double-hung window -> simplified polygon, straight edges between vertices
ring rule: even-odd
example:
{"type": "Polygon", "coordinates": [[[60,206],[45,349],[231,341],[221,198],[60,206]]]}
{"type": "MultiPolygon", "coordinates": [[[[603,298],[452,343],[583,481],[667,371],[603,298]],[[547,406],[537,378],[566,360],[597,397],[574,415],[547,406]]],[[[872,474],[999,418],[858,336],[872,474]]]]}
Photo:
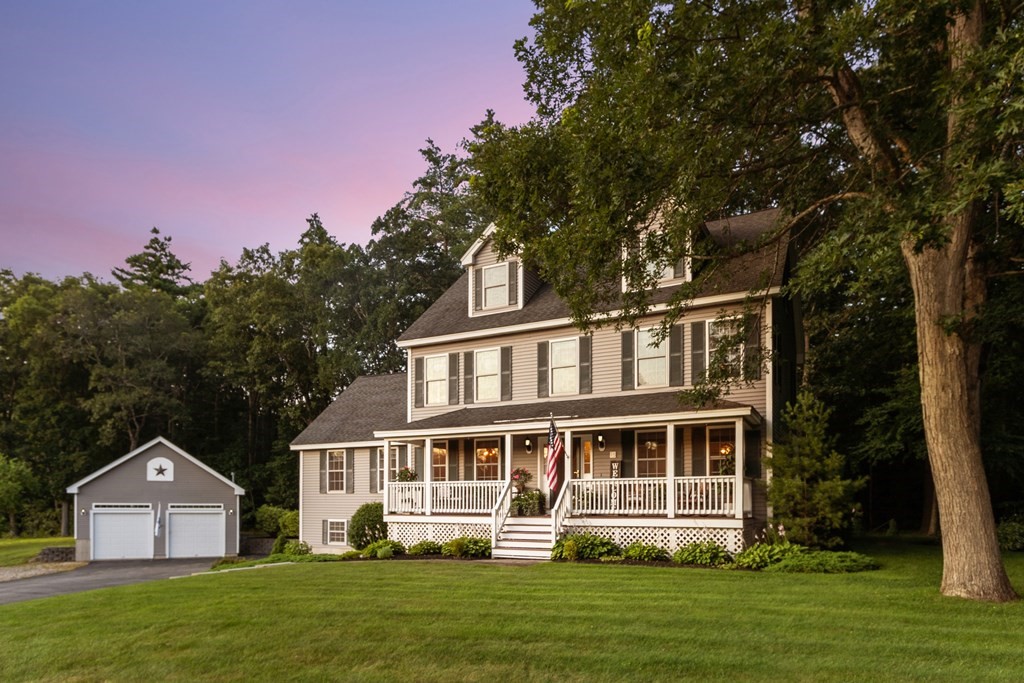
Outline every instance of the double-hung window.
{"type": "Polygon", "coordinates": [[[327,543],[330,545],[347,545],[347,520],[327,520],[327,543]]]}
{"type": "Polygon", "coordinates": [[[327,488],[328,492],[344,492],[346,489],[346,484],[345,477],[346,473],[345,450],[330,450],[327,455],[327,488]]]}
{"type": "Polygon", "coordinates": [[[474,374],[474,381],[475,401],[483,403],[501,400],[501,383],[500,378],[501,366],[500,353],[499,349],[475,351],[474,374]]]}
{"type": "Polygon", "coordinates": [[[730,475],[735,473],[735,428],[731,427],[709,427],[707,440],[708,448],[708,471],[711,476],[724,475],[730,475]]]}
{"type": "Polygon", "coordinates": [[[488,309],[502,307],[509,305],[508,286],[508,265],[503,263],[482,268],[483,285],[482,286],[483,308],[488,309]]]}
{"type": "Polygon", "coordinates": [[[384,491],[385,483],[385,476],[387,464],[385,456],[385,449],[382,447],[378,447],[376,452],[377,464],[376,470],[377,482],[376,491],[380,492],[384,491]]]}
{"type": "Polygon", "coordinates": [[[438,441],[433,443],[431,459],[432,473],[432,481],[446,481],[448,473],[448,441],[438,441]]]}
{"type": "Polygon", "coordinates": [[[449,401],[448,378],[448,354],[444,354],[424,358],[425,392],[427,405],[447,405],[449,401]]]}
{"type": "Polygon", "coordinates": [[[742,332],[742,321],[739,317],[719,320],[709,321],[708,326],[708,362],[707,367],[711,368],[714,362],[719,362],[718,368],[725,377],[740,377],[744,345],[738,337],[742,332]]]}
{"type": "Polygon", "coordinates": [[[656,432],[638,432],[636,444],[636,471],[638,477],[666,477],[666,450],[667,446],[666,433],[662,431],[656,432]]]}
{"type": "Polygon", "coordinates": [[[578,338],[569,339],[552,341],[549,344],[550,368],[550,395],[556,395],[579,394],[578,338]]]}
{"type": "Polygon", "coordinates": [[[667,386],[669,382],[668,371],[668,346],[667,339],[663,339],[660,343],[656,342],[656,328],[642,329],[636,331],[636,375],[638,387],[650,386],[652,387],[667,386]]]}
{"type": "Polygon", "coordinates": [[[477,440],[475,451],[475,475],[477,481],[499,480],[499,452],[500,454],[499,441],[496,439],[477,440]]]}

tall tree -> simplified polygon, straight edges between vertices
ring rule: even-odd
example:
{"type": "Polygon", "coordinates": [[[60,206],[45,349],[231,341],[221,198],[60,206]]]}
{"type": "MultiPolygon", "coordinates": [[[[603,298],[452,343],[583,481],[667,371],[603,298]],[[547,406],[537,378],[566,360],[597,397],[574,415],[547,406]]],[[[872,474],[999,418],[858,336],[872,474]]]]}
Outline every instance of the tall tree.
{"type": "Polygon", "coordinates": [[[140,253],[129,256],[125,259],[127,266],[114,268],[112,273],[122,286],[129,289],[140,288],[163,292],[175,297],[183,295],[193,283],[187,274],[191,264],[182,262],[171,250],[171,236],[160,237],[160,231],[154,226],[151,230],[152,237],[140,253]]]}
{"type": "MultiPolygon", "coordinates": [[[[824,234],[869,235],[902,253],[913,294],[923,424],[943,529],[943,594],[1000,602],[1016,598],[1001,562],[981,450],[980,328],[993,273],[1020,273],[1024,207],[1024,109],[1019,106],[1024,68],[1024,9],[1020,4],[973,1],[929,2],[783,1],[694,3],[635,0],[628,3],[538,2],[534,41],[516,44],[539,117],[521,128],[485,126],[474,149],[482,194],[498,208],[502,247],[521,250],[564,295],[581,321],[612,295],[592,273],[622,275],[637,294],[625,298],[627,317],[645,309],[644,262],[654,257],[673,259],[686,253],[700,220],[747,208],[781,206],[794,217],[779,230],[798,229],[809,244],[824,234]],[[655,218],[663,230],[648,230],[655,218]]],[[[686,291],[673,302],[677,311],[686,304],[686,291]]]]}

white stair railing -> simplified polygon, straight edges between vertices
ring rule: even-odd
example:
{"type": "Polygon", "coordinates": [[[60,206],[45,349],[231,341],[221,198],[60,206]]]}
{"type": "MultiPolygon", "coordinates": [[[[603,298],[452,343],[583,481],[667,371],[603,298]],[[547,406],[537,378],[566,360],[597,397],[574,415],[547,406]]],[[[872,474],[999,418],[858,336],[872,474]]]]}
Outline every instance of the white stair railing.
{"type": "Polygon", "coordinates": [[[492,531],[491,538],[491,545],[492,549],[496,547],[499,534],[510,514],[511,506],[511,492],[512,488],[511,481],[505,483],[498,498],[491,511],[492,521],[491,527],[492,531]]]}
{"type": "Polygon", "coordinates": [[[571,504],[572,500],[572,495],[570,494],[571,486],[563,486],[550,512],[551,522],[551,538],[552,544],[557,543],[558,539],[561,534],[565,520],[570,514],[572,510],[571,504]]]}

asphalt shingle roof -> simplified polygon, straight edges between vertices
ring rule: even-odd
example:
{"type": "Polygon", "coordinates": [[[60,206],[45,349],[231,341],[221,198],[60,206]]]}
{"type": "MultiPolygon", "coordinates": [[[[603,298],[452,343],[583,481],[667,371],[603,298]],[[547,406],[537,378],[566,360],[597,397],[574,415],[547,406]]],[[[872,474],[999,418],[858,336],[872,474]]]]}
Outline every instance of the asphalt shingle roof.
{"type": "Polygon", "coordinates": [[[359,377],[303,431],[292,442],[293,446],[317,444],[351,443],[375,441],[374,431],[400,428],[406,426],[406,414],[407,377],[405,373],[359,377]]]}

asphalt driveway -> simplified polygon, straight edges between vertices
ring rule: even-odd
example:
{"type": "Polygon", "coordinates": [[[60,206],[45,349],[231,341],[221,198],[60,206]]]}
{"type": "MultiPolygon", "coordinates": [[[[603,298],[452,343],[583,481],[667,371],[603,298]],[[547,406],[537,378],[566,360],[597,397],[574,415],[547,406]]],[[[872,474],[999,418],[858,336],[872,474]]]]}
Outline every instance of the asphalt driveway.
{"type": "Polygon", "coordinates": [[[210,558],[200,559],[139,560],[93,562],[84,567],[75,570],[32,577],[0,583],[0,605],[45,597],[81,592],[101,588],[139,583],[189,575],[193,573],[208,570],[214,561],[210,558]]]}

